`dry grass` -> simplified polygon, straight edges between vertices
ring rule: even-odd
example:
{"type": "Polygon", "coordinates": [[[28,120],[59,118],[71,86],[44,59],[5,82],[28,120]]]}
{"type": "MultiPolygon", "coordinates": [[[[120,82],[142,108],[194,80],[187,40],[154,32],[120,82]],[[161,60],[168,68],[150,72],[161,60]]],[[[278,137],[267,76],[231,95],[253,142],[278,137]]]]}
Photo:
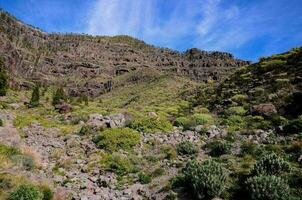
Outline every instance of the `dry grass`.
{"type": "Polygon", "coordinates": [[[37,168],[41,168],[43,165],[42,157],[37,151],[32,148],[27,146],[28,147],[22,147],[21,150],[22,154],[26,155],[30,157],[34,160],[35,164],[35,165],[37,168]]]}

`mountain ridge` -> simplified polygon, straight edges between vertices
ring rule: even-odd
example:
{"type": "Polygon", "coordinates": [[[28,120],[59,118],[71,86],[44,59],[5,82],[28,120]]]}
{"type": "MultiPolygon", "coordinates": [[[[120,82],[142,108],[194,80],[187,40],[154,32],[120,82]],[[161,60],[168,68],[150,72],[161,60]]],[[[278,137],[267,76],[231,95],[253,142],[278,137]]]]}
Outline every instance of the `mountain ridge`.
{"type": "Polygon", "coordinates": [[[238,67],[251,63],[249,62],[234,58],[233,54],[222,52],[207,52],[195,48],[189,49],[183,53],[166,48],[160,48],[147,44],[143,41],[127,36],[96,36],[72,34],[59,34],[53,33],[49,34],[41,31],[37,28],[27,25],[13,17],[8,13],[1,11],[1,21],[0,25],[1,33],[0,53],[3,54],[7,61],[8,68],[13,78],[13,85],[20,87],[32,87],[30,82],[37,82],[41,84],[58,84],[67,85],[72,94],[78,95],[87,85],[91,85],[92,91],[86,94],[90,96],[97,96],[111,90],[114,86],[117,78],[127,73],[133,73],[145,68],[156,70],[161,73],[183,76],[195,81],[219,80],[228,75],[238,67]],[[74,80],[81,80],[80,83],[74,80]]]}

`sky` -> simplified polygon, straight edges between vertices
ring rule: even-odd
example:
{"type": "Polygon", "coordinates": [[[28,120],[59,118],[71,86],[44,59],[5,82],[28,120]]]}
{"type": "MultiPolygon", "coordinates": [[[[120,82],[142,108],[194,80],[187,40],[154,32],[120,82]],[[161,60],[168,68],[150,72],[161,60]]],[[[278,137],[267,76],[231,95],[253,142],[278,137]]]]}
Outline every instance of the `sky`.
{"type": "Polygon", "coordinates": [[[0,7],[26,23],[38,27],[46,32],[77,33],[85,33],[95,35],[129,35],[159,47],[166,47],[181,51],[194,47],[209,51],[224,51],[232,53],[238,58],[255,61],[260,57],[283,52],[298,46],[302,46],[302,0],[0,0],[0,7]]]}

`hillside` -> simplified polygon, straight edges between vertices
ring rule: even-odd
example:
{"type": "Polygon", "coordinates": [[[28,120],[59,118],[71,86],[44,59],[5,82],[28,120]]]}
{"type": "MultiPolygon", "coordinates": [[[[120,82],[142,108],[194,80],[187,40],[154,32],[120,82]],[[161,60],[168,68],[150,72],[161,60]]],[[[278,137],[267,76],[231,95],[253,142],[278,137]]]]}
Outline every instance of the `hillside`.
{"type": "MultiPolygon", "coordinates": [[[[130,73],[134,73],[138,70],[157,70],[158,72],[167,74],[185,76],[193,80],[206,81],[210,79],[219,80],[229,74],[235,69],[248,63],[248,62],[236,59],[230,53],[214,52],[207,52],[196,49],[191,49],[181,53],[169,49],[159,48],[149,45],[142,41],[126,36],[120,36],[110,37],[68,34],[48,34],[19,21],[6,12],[1,11],[0,16],[0,52],[5,58],[9,70],[13,75],[13,84],[17,86],[30,87],[34,81],[43,84],[49,84],[53,83],[67,85],[70,90],[69,94],[78,95],[84,92],[88,95],[93,96],[97,96],[110,90],[115,86],[116,80],[125,74],[130,73]],[[85,90],[88,87],[90,91],[85,90]]],[[[138,80],[141,77],[133,77],[138,80]]]]}
{"type": "Polygon", "coordinates": [[[229,53],[209,52],[192,49],[182,53],[155,47],[127,36],[105,37],[82,35],[49,34],[24,24],[5,12],[1,12],[0,35],[0,52],[5,61],[0,60],[0,199],[7,200],[126,200],[177,200],[243,200],[302,200],[302,112],[301,108],[302,80],[302,48],[298,47],[284,53],[264,58],[253,64],[235,59],[229,53]]]}

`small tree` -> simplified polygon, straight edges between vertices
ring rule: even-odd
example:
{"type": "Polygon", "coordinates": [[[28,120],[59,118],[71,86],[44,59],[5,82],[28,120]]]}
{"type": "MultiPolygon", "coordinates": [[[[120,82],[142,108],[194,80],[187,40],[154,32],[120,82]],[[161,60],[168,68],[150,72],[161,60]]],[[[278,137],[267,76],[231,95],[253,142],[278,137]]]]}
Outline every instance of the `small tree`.
{"type": "Polygon", "coordinates": [[[59,87],[54,94],[53,97],[52,105],[54,106],[59,104],[63,101],[67,101],[65,100],[67,99],[63,88],[61,87],[59,87]]]}
{"type": "Polygon", "coordinates": [[[33,89],[32,95],[29,105],[31,107],[35,107],[39,106],[40,92],[39,87],[37,84],[33,89]]]}
{"type": "Polygon", "coordinates": [[[8,78],[7,73],[4,67],[4,61],[2,57],[0,57],[0,96],[5,96],[8,88],[8,78]]]}

